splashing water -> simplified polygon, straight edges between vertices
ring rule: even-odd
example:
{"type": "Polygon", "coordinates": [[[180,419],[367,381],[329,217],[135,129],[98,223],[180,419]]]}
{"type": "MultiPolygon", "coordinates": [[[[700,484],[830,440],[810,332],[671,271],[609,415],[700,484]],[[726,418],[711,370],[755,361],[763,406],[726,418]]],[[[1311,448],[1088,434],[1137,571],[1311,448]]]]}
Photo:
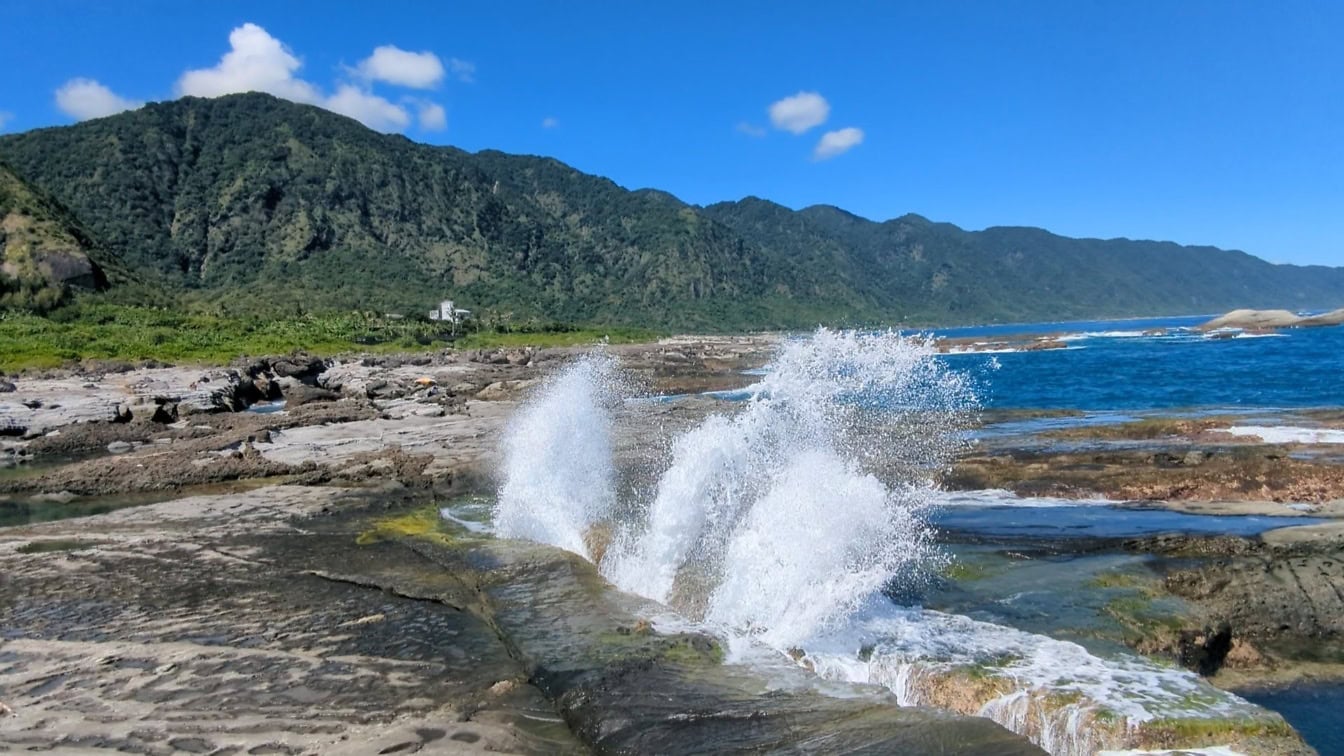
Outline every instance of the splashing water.
{"type": "Polygon", "coordinates": [[[593,525],[607,518],[615,504],[613,458],[610,438],[611,412],[623,390],[615,359],[603,352],[581,358],[549,381],[544,391],[519,410],[504,440],[504,480],[494,518],[497,534],[547,543],[593,559],[586,538],[593,525]]]}
{"type": "MultiPolygon", "coordinates": [[[[636,514],[614,525],[615,536],[600,565],[603,574],[622,588],[668,604],[697,619],[781,645],[838,622],[893,576],[933,555],[932,540],[921,513],[933,502],[927,478],[959,443],[954,432],[974,400],[965,376],[945,369],[925,342],[889,333],[836,332],[820,328],[809,337],[785,343],[741,411],[731,415],[712,415],[674,440],[651,500],[624,508],[636,514]]],[[[610,407],[620,381],[609,358],[588,358],[560,374],[518,415],[506,442],[506,477],[496,518],[500,534],[546,542],[591,557],[584,535],[614,511],[610,407]]]]}

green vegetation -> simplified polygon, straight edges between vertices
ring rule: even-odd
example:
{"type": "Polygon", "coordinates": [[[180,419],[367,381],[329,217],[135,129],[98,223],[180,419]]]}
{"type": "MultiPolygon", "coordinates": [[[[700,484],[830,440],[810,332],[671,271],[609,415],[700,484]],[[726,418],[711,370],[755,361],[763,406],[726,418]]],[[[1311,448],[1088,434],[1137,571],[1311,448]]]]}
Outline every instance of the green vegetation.
{"type": "Polygon", "coordinates": [[[299,349],[318,356],[355,352],[390,353],[434,350],[452,346],[463,349],[528,346],[566,346],[601,342],[626,343],[656,339],[652,331],[631,328],[577,329],[555,326],[545,330],[478,330],[457,338],[441,323],[410,318],[396,319],[364,313],[336,313],[275,318],[253,318],[189,313],[179,310],[116,305],[99,302],[72,305],[48,316],[0,311],[0,371],[55,367],[76,360],[160,361],[178,363],[224,364],[242,356],[284,355],[299,349]]]}
{"type": "Polygon", "coordinates": [[[66,309],[49,318],[12,312],[0,314],[0,370],[54,367],[69,361],[95,359],[138,361],[151,359],[174,362],[224,363],[243,355],[257,356],[289,353],[299,348],[320,356],[352,351],[396,352],[443,348],[447,337],[438,324],[407,320],[392,320],[353,313],[271,319],[250,319],[188,314],[176,311],[100,304],[66,309]]]}
{"type": "Polygon", "coordinates": [[[69,214],[48,196],[23,181],[6,164],[0,163],[0,310],[17,309],[45,313],[68,301],[72,288],[93,288],[102,283],[102,271],[90,260],[89,251],[92,245],[88,237],[69,214]]]}
{"type": "Polygon", "coordinates": [[[444,543],[451,543],[453,538],[439,513],[437,506],[419,508],[403,514],[377,520],[357,537],[356,544],[363,546],[407,537],[425,538],[444,543]]]}
{"type": "MultiPolygon", "coordinates": [[[[699,208],[652,190],[631,191],[548,158],[430,146],[379,133],[327,111],[255,93],[209,99],[185,98],[79,124],[0,137],[0,159],[14,170],[0,175],[10,243],[0,287],[0,309],[60,312],[76,279],[112,284],[96,297],[118,305],[166,307],[234,322],[271,321],[317,342],[251,345],[266,327],[254,328],[233,348],[260,351],[299,346],[334,349],[358,332],[296,326],[352,312],[419,314],[446,296],[475,311],[491,337],[479,336],[474,344],[583,341],[586,334],[556,331],[538,324],[571,322],[620,339],[620,328],[724,331],[854,325],[955,323],[1218,311],[1238,307],[1335,307],[1344,296],[1344,270],[1273,265],[1241,253],[1145,241],[1069,239],[1031,228],[993,228],[975,233],[910,215],[878,224],[823,205],[797,211],[755,198],[699,208]]],[[[180,358],[217,358],[227,347],[215,341],[175,345],[180,358]]],[[[420,336],[399,331],[381,344],[420,336]]],[[[61,358],[29,352],[26,361],[61,358]]]]}
{"type": "Polygon", "coordinates": [[[103,542],[72,539],[50,539],[52,540],[32,541],[17,548],[18,553],[27,554],[36,554],[71,551],[91,548],[103,542]]]}

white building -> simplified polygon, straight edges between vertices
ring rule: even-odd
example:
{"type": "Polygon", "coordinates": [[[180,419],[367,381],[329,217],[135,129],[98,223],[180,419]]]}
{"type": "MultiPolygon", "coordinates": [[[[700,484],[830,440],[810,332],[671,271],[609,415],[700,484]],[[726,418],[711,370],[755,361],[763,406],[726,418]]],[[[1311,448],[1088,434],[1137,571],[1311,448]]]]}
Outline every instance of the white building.
{"type": "Polygon", "coordinates": [[[471,314],[470,310],[455,308],[455,303],[451,300],[442,300],[436,309],[429,312],[429,320],[443,321],[455,324],[470,318],[471,314]]]}

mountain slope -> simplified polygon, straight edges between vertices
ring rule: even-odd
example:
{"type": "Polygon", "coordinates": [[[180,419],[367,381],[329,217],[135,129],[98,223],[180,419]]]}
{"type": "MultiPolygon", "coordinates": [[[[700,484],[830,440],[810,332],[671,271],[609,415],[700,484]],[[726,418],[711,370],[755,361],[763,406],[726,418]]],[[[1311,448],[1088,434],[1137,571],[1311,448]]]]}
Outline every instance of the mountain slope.
{"type": "Polygon", "coordinates": [[[725,305],[770,326],[773,284],[789,275],[766,264],[761,252],[690,207],[647,193],[633,193],[548,159],[485,153],[475,156],[374,133],[350,119],[254,93],[209,100],[188,98],[70,127],[35,131],[0,139],[0,153],[31,179],[65,201],[128,264],[171,276],[187,287],[220,294],[225,302],[254,307],[297,297],[302,306],[420,311],[445,296],[503,311],[568,320],[649,322],[679,327],[715,323],[725,305]]]}
{"type": "Polygon", "coordinates": [[[706,207],[704,213],[784,255],[810,257],[845,270],[858,296],[897,310],[896,315],[914,320],[949,322],[1216,312],[1239,306],[1319,308],[1344,300],[1344,269],[1274,265],[1244,253],[1150,241],[1071,239],[1034,228],[996,227],[973,233],[911,214],[879,224],[832,207],[816,206],[796,211],[762,200],[750,198],[706,207]]]}
{"type": "Polygon", "coordinates": [[[107,283],[102,270],[91,258],[92,241],[74,219],[56,202],[18,177],[8,166],[0,162],[0,308],[16,307],[41,311],[58,306],[70,287],[92,289],[107,283]]]}
{"type": "Polygon", "coordinates": [[[495,317],[709,329],[793,327],[827,323],[953,322],[1213,311],[1242,306],[1329,307],[1344,301],[1344,270],[1272,265],[1240,253],[1146,241],[1068,239],[1037,229],[995,228],[973,233],[911,215],[878,224],[827,206],[796,211],[754,198],[699,208],[654,190],[632,191],[547,158],[429,146],[373,132],[348,118],[257,93],[210,99],[186,98],[72,126],[0,137],[0,158],[71,211],[109,253],[150,280],[162,280],[220,309],[237,313],[334,309],[422,312],[444,296],[495,317]]]}

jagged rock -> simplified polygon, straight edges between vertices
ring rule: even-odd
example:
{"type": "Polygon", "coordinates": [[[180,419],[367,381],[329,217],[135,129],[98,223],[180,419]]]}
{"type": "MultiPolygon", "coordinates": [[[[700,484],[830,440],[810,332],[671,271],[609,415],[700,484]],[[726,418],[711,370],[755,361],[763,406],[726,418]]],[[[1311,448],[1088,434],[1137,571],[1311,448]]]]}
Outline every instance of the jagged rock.
{"type": "Polygon", "coordinates": [[[271,364],[271,369],[274,374],[280,377],[290,377],[302,380],[311,380],[326,369],[326,363],[322,358],[297,356],[274,360],[271,364]]]}
{"type": "Polygon", "coordinates": [[[292,408],[315,402],[333,401],[339,398],[339,394],[330,390],[301,383],[296,381],[282,392],[287,407],[292,408]]]}

